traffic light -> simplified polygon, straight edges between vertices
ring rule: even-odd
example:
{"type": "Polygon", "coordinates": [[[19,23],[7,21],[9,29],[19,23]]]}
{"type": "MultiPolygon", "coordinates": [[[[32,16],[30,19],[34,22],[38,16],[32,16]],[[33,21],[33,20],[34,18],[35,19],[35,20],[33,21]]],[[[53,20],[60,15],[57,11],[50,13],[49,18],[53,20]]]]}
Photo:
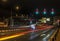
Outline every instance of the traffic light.
{"type": "Polygon", "coordinates": [[[46,12],[43,12],[43,14],[46,14],[46,12]]]}
{"type": "Polygon", "coordinates": [[[43,14],[46,14],[46,9],[44,7],[43,14]]]}
{"type": "Polygon", "coordinates": [[[35,14],[39,14],[39,11],[37,7],[35,13],[35,14]]]}
{"type": "Polygon", "coordinates": [[[36,12],[36,14],[39,14],[39,12],[36,12]]]}
{"type": "Polygon", "coordinates": [[[52,15],[55,14],[54,9],[52,7],[51,12],[52,15]]]}
{"type": "Polygon", "coordinates": [[[51,12],[51,14],[54,14],[54,12],[51,12]]]}

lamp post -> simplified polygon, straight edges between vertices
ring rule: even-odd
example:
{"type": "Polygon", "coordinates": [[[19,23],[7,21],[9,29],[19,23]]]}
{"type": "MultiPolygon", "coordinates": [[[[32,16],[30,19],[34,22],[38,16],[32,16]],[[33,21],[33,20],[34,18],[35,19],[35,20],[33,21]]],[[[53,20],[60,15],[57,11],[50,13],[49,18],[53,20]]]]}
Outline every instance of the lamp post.
{"type": "Polygon", "coordinates": [[[17,5],[15,8],[17,12],[16,15],[18,15],[18,12],[20,11],[17,11],[21,8],[17,5]]]}
{"type": "Polygon", "coordinates": [[[13,27],[13,23],[15,22],[13,22],[12,13],[12,7],[11,9],[11,13],[10,22],[10,26],[13,27]]]}

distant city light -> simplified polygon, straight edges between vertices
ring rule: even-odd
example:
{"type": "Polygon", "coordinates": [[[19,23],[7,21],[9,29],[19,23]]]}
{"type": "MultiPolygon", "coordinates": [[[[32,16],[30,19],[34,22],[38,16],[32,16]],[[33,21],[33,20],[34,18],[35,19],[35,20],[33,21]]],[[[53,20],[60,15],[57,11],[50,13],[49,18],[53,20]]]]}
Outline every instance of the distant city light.
{"type": "Polygon", "coordinates": [[[45,19],[48,21],[50,21],[50,18],[45,19]]]}
{"type": "Polygon", "coordinates": [[[46,23],[46,20],[42,21],[45,23],[46,23]]]}
{"type": "Polygon", "coordinates": [[[18,16],[18,14],[15,15],[18,16]]]}

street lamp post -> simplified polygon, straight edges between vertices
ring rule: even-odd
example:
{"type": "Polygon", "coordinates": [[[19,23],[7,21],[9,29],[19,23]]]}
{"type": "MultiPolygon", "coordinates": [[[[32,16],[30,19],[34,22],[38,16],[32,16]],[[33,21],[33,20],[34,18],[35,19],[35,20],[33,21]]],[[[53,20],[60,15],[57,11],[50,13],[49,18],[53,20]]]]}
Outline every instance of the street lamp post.
{"type": "Polygon", "coordinates": [[[11,22],[10,20],[10,26],[13,27],[13,23],[12,14],[12,7],[11,9],[11,20],[10,18],[11,22]]]}
{"type": "Polygon", "coordinates": [[[19,10],[18,12],[19,8],[18,4],[15,8],[17,12],[16,15],[18,15],[19,10]]]}

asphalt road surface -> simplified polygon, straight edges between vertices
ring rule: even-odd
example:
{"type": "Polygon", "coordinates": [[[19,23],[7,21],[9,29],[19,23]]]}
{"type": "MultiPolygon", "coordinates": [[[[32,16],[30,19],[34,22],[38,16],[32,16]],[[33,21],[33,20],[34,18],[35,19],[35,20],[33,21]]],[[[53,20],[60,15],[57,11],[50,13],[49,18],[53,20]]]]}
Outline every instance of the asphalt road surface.
{"type": "Polygon", "coordinates": [[[26,34],[22,36],[17,37],[5,40],[3,41],[47,41],[48,39],[52,34],[55,30],[55,27],[54,29],[50,29],[44,30],[41,31],[41,30],[35,32],[33,31],[26,34]]]}

